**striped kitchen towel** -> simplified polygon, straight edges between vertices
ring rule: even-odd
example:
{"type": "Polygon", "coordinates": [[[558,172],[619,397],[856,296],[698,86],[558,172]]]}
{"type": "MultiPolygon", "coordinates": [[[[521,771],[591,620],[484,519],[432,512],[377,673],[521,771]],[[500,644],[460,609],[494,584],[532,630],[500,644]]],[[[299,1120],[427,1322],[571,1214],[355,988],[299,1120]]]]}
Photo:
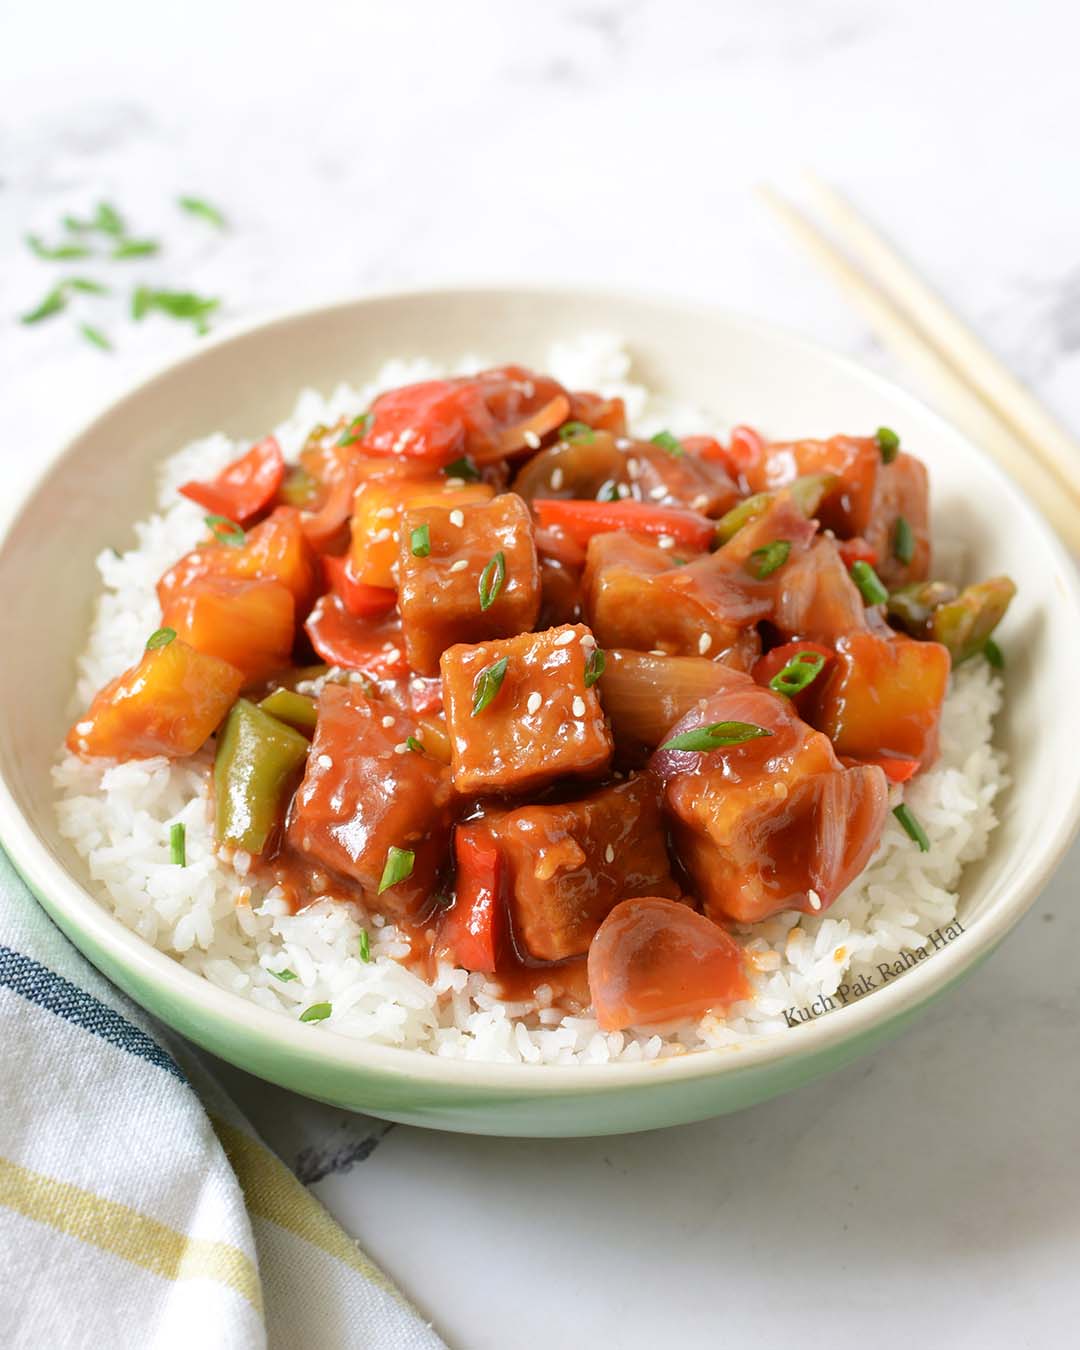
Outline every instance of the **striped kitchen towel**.
{"type": "Polygon", "coordinates": [[[192,1049],[166,1035],[89,965],[54,927],[0,852],[0,1322],[7,1350],[69,1350],[271,1348],[437,1350],[442,1341],[283,1164],[263,1144],[206,1072],[192,1049]]]}

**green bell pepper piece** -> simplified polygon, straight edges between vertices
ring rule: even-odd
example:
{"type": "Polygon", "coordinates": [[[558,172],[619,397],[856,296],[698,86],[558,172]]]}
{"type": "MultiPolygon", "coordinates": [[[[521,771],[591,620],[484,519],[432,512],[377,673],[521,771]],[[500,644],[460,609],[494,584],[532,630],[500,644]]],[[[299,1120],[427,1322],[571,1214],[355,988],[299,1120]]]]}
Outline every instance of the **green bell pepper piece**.
{"type": "Polygon", "coordinates": [[[233,705],[218,739],[214,770],[216,801],[215,834],[219,842],[226,843],[255,855],[262,853],[283,822],[288,803],[310,747],[306,737],[246,699],[240,699],[233,705]]]}

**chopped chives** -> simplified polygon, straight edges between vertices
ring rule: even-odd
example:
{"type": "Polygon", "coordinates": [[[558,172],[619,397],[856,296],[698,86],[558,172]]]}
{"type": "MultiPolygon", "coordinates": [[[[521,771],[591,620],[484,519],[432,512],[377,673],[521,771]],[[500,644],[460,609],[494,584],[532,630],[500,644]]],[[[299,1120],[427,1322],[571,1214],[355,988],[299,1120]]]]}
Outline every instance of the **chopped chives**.
{"type": "Polygon", "coordinates": [[[594,648],[586,661],[584,675],[584,683],[586,688],[590,688],[598,682],[606,667],[606,658],[604,652],[599,648],[594,648]]]}
{"type": "Polygon", "coordinates": [[[921,852],[928,852],[930,848],[930,842],[923,828],[906,804],[902,803],[894,809],[893,813],[907,834],[917,845],[921,852]]]}
{"type": "Polygon", "coordinates": [[[585,444],[591,444],[595,439],[595,430],[581,421],[568,421],[561,426],[558,431],[558,439],[564,441],[579,441],[585,444]]]}
{"type": "Polygon", "coordinates": [[[170,627],[162,627],[155,631],[148,639],[145,645],[145,650],[157,650],[170,644],[177,636],[176,630],[170,627]]]}
{"type": "Polygon", "coordinates": [[[807,650],[798,652],[769,680],[769,687],[780,694],[791,697],[805,689],[817,678],[825,664],[825,657],[819,652],[807,650]]]}
{"type": "Polygon", "coordinates": [[[900,438],[893,430],[887,427],[878,427],[875,437],[883,463],[890,464],[896,459],[900,446],[900,438]]]}
{"type": "Polygon", "coordinates": [[[502,685],[508,665],[508,658],[504,657],[481,670],[474,687],[474,695],[471,715],[476,716],[487,708],[496,697],[502,685]]]}
{"type": "Polygon", "coordinates": [[[56,246],[46,245],[38,235],[26,235],[25,240],[26,244],[37,257],[44,260],[59,261],[65,261],[86,258],[90,253],[90,249],[78,242],[62,243],[56,246]]]}
{"type": "Polygon", "coordinates": [[[787,561],[791,551],[791,543],[786,540],[775,540],[770,543],[753,551],[747,561],[747,568],[758,580],[764,580],[775,572],[787,561]]]}
{"type": "Polygon", "coordinates": [[[425,523],[411,530],[410,537],[410,552],[414,557],[425,558],[429,556],[431,551],[430,536],[430,526],[425,523]]]}
{"type": "Polygon", "coordinates": [[[237,523],[222,515],[207,515],[204,519],[204,523],[208,526],[219,542],[229,547],[240,547],[244,545],[245,539],[245,532],[237,523]]]}
{"type": "Polygon", "coordinates": [[[685,451],[680,440],[667,430],[662,430],[650,438],[652,443],[662,448],[674,457],[681,457],[685,455],[685,451]]]}
{"type": "Polygon", "coordinates": [[[914,534],[910,525],[903,516],[898,516],[895,522],[892,539],[892,551],[895,558],[904,565],[910,564],[914,556],[915,544],[914,534]]]}
{"type": "Polygon", "coordinates": [[[409,750],[415,753],[424,753],[424,747],[422,742],[413,735],[409,735],[406,739],[406,744],[409,750]]]}
{"type": "Polygon", "coordinates": [[[300,1014],[299,1020],[304,1023],[321,1021],[330,1017],[332,1012],[332,1004],[328,1002],[312,1004],[300,1014]]]}
{"type": "Polygon", "coordinates": [[[102,331],[88,323],[81,323],[78,330],[84,338],[93,345],[103,350],[108,351],[112,350],[112,344],[102,331]]]}
{"type": "Polygon", "coordinates": [[[366,432],[369,428],[372,418],[371,413],[364,413],[352,419],[336,443],[337,446],[346,447],[356,443],[366,432]]]}
{"type": "Polygon", "coordinates": [[[449,478],[456,478],[466,481],[480,481],[480,473],[470,459],[464,456],[445,466],[445,475],[449,478]]]}
{"type": "Polygon", "coordinates": [[[727,746],[742,744],[753,739],[771,736],[771,731],[758,725],[739,721],[727,721],[706,725],[681,734],[662,745],[660,749],[704,752],[727,746]]]}
{"type": "Polygon", "coordinates": [[[478,582],[478,589],[481,611],[486,611],[492,606],[502,590],[506,574],[505,555],[500,549],[492,558],[483,569],[478,582]]]}
{"type": "Polygon", "coordinates": [[[20,317],[20,322],[25,325],[34,324],[63,310],[67,303],[67,292],[62,284],[49,292],[37,306],[20,317]]]}
{"type": "Polygon", "coordinates": [[[170,848],[170,862],[181,867],[186,867],[186,832],[185,825],[181,822],[176,822],[170,828],[169,840],[170,848]]]}
{"type": "Polygon", "coordinates": [[[415,855],[413,851],[401,849],[391,845],[388,850],[382,875],[378,888],[379,894],[409,877],[413,870],[415,855]]]}
{"type": "Polygon", "coordinates": [[[985,641],[983,649],[983,653],[988,663],[996,670],[1003,670],[1005,664],[1003,652],[999,646],[993,638],[989,637],[985,641]]]}
{"type": "Polygon", "coordinates": [[[111,258],[118,260],[154,256],[159,252],[160,246],[157,241],[151,240],[121,239],[117,242],[112,251],[111,258]]]}
{"type": "Polygon", "coordinates": [[[361,929],[359,939],[359,955],[361,960],[365,963],[371,963],[372,960],[369,935],[367,929],[361,929]]]}
{"type": "Polygon", "coordinates": [[[282,982],[291,982],[298,978],[297,974],[291,969],[286,968],[279,971],[270,971],[269,973],[282,982]]]}
{"type": "Polygon", "coordinates": [[[887,603],[889,597],[889,593],[872,566],[864,560],[858,560],[852,564],[850,571],[855,583],[867,604],[871,605],[887,603]]]}
{"type": "Polygon", "coordinates": [[[204,199],[191,196],[182,196],[177,199],[179,207],[192,215],[202,218],[219,229],[227,229],[227,222],[222,212],[204,199]]]}

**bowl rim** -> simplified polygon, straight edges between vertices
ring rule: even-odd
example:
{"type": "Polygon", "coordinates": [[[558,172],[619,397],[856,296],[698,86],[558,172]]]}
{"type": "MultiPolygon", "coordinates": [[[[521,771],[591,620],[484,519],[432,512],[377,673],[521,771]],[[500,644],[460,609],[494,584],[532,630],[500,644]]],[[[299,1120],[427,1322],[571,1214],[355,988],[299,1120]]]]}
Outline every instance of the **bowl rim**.
{"type": "MultiPolygon", "coordinates": [[[[190,1011],[199,1024],[217,1018],[245,1039],[342,1073],[366,1072],[436,1088],[478,1088],[496,1096],[596,1094],[663,1082],[685,1082],[814,1058],[918,1009],[988,954],[1030,908],[1080,829],[1080,766],[1078,762],[1069,801],[1023,876],[973,925],[928,960],[872,994],[799,1026],[749,1037],[733,1045],[654,1060],[583,1065],[543,1065],[453,1058],[331,1034],[313,1037],[312,1028],[216,986],[129,930],[55,858],[17,805],[5,775],[0,770],[0,841],[28,886],[93,945],[141,983],[153,986],[190,1011]]],[[[917,397],[857,361],[780,324],[696,299],[633,288],[584,286],[569,282],[462,282],[385,286],[327,303],[285,308],[264,316],[227,325],[181,357],[169,356],[144,371],[124,393],[104,399],[90,419],[84,418],[44,462],[0,524],[0,557],[7,550],[23,511],[79,451],[79,443],[128,402],[151,395],[155,385],[256,334],[379,302],[430,297],[443,300],[567,294],[598,303],[629,302],[719,320],[745,332],[762,335],[832,366],[840,374],[907,404],[946,436],[962,441],[1012,499],[1025,526],[1038,534],[1053,557],[1064,598],[1080,621],[1080,579],[1063,545],[1023,492],[975,443],[917,397]]]]}

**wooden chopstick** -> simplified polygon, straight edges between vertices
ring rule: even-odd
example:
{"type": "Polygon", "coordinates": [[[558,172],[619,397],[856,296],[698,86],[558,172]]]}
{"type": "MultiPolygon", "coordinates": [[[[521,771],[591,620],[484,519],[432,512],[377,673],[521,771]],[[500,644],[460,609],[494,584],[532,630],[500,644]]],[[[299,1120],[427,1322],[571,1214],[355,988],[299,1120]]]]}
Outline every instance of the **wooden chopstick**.
{"type": "Polygon", "coordinates": [[[936,405],[976,443],[986,450],[1010,476],[1019,482],[1073,552],[1080,555],[1080,514],[1059,475],[1047,468],[1043,462],[952,365],[919,327],[860,272],[808,218],[769,187],[761,186],[757,194],[815,260],[831,275],[881,338],[904,361],[911,366],[931,391],[936,405]]]}
{"type": "Polygon", "coordinates": [[[803,176],[819,210],[854,256],[861,259],[882,292],[901,308],[1051,471],[1058,474],[1080,510],[1080,446],[1051,414],[921,278],[839,192],[809,171],[803,176]]]}

